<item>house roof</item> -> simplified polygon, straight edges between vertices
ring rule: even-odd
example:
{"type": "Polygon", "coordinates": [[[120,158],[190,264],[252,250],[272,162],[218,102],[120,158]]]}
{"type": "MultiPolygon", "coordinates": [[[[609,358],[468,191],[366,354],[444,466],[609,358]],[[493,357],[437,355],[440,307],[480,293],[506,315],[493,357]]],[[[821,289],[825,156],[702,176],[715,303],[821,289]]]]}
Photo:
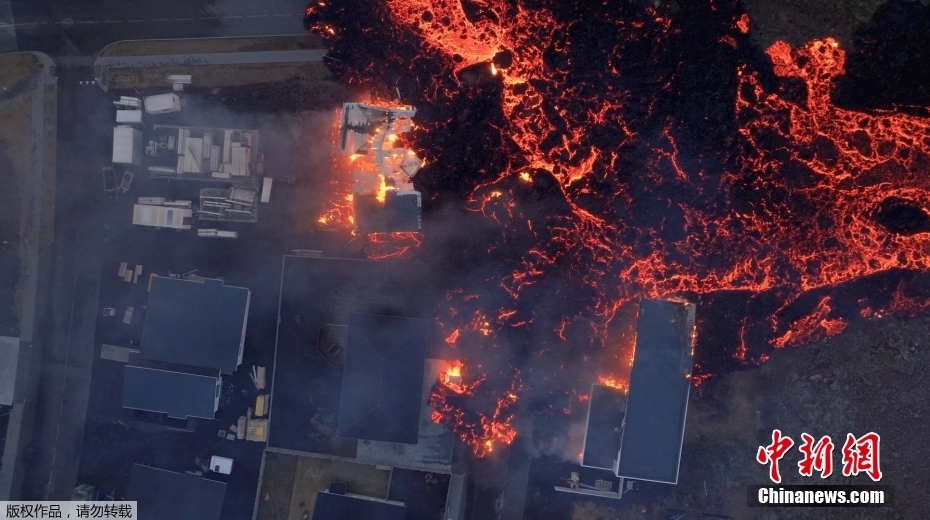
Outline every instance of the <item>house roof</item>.
{"type": "Polygon", "coordinates": [[[214,418],[218,378],[206,376],[126,365],[124,369],[123,392],[123,406],[127,408],[167,413],[169,417],[184,419],[188,417],[214,418]]]}
{"type": "Polygon", "coordinates": [[[603,385],[592,385],[582,459],[583,466],[614,470],[620,446],[621,428],[626,397],[625,392],[621,389],[603,385]]]}
{"type": "Polygon", "coordinates": [[[644,300],[640,303],[635,355],[630,377],[624,429],[622,435],[617,475],[633,479],[655,481],[673,484],[677,482],[680,457],[691,381],[690,376],[693,362],[692,341],[694,306],[675,302],[644,300]]]}
{"type": "Polygon", "coordinates": [[[244,340],[250,297],[249,289],[226,286],[219,280],[207,279],[202,282],[156,276],[152,281],[147,307],[140,350],[142,357],[150,360],[212,368],[231,372],[235,371],[241,361],[240,354],[244,340]]]}
{"type": "Polygon", "coordinates": [[[418,440],[421,396],[428,332],[428,320],[368,314],[350,314],[338,425],[339,437],[411,444],[416,444],[418,440]]]}
{"type": "Polygon", "coordinates": [[[415,232],[421,229],[421,204],[419,192],[404,192],[391,190],[386,193],[384,202],[378,201],[374,195],[368,195],[356,194],[353,198],[354,211],[356,224],[360,233],[415,232]]]}
{"type": "Polygon", "coordinates": [[[402,520],[406,518],[407,509],[404,505],[373,499],[364,498],[353,495],[345,495],[320,491],[317,496],[312,518],[314,520],[341,520],[354,519],[377,520],[402,520]]]}
{"type": "Polygon", "coordinates": [[[227,488],[225,483],[202,478],[197,475],[176,472],[134,464],[131,470],[125,500],[137,501],[138,520],[219,520],[227,488]]]}

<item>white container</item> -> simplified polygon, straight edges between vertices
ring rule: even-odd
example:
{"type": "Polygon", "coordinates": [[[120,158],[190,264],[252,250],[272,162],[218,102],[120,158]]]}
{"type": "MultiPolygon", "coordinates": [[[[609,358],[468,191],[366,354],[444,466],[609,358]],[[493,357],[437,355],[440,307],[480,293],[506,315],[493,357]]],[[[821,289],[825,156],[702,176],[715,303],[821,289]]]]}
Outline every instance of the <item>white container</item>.
{"type": "Polygon", "coordinates": [[[265,177],[263,180],[263,185],[261,195],[261,202],[266,203],[270,202],[270,197],[273,179],[269,177],[265,177]]]}
{"type": "Polygon", "coordinates": [[[210,463],[210,470],[217,473],[226,474],[230,474],[232,469],[233,461],[232,459],[223,457],[216,456],[212,456],[210,463]]]}
{"type": "Polygon", "coordinates": [[[130,126],[119,126],[114,128],[112,163],[140,165],[142,156],[142,132],[139,130],[130,126]]]}
{"type": "Polygon", "coordinates": [[[138,124],[142,123],[142,116],[143,112],[140,110],[116,110],[116,123],[138,124]]]}

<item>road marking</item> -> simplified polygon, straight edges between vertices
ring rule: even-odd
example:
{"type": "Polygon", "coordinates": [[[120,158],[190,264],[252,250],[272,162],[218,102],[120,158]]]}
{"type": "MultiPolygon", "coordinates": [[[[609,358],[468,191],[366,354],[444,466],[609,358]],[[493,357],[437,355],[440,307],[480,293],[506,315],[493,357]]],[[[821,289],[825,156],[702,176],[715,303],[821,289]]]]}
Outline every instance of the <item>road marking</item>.
{"type": "Polygon", "coordinates": [[[295,16],[297,15],[289,14],[274,14],[273,17],[286,17],[295,16]]]}
{"type": "Polygon", "coordinates": [[[174,20],[179,21],[191,21],[193,20],[192,16],[191,18],[177,18],[174,20]]]}
{"type": "Polygon", "coordinates": [[[252,18],[256,18],[265,17],[268,15],[263,15],[264,14],[260,15],[250,15],[247,17],[252,18]]]}
{"type": "Polygon", "coordinates": [[[150,21],[155,22],[160,22],[171,21],[168,19],[153,19],[150,21]]]}
{"type": "Polygon", "coordinates": [[[108,24],[119,23],[123,23],[123,21],[105,21],[102,23],[108,24]]]}
{"type": "Polygon", "coordinates": [[[145,22],[145,20],[128,20],[127,23],[141,23],[145,22]]]}
{"type": "Polygon", "coordinates": [[[233,15],[231,16],[223,16],[222,18],[226,19],[243,18],[243,16],[239,15],[233,15]]]}

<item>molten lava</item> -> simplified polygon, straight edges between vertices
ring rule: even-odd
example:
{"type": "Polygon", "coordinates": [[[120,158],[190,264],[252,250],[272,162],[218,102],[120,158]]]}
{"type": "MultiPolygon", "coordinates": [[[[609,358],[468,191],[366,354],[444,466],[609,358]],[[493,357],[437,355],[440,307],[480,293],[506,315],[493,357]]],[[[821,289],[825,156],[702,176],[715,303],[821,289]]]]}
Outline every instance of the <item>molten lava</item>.
{"type": "Polygon", "coordinates": [[[513,415],[511,408],[517,400],[517,393],[519,389],[515,379],[509,389],[501,395],[494,396],[489,411],[479,410],[472,410],[465,404],[478,393],[485,379],[485,375],[480,375],[470,382],[466,383],[463,378],[464,364],[456,359],[441,375],[430,396],[429,404],[435,409],[430,418],[437,423],[444,423],[468,445],[477,456],[481,457],[493,451],[495,443],[510,444],[515,439],[516,431],[512,425],[513,415]]]}
{"type": "MultiPolygon", "coordinates": [[[[333,47],[333,56],[352,65],[331,64],[351,83],[380,78],[403,91],[425,116],[411,138],[432,157],[416,181],[428,201],[463,203],[467,211],[457,226],[468,241],[448,229],[426,237],[439,253],[463,257],[458,284],[438,316],[447,344],[465,360],[460,375],[444,374],[432,391],[433,420],[447,425],[480,456],[513,439],[515,414],[554,415],[601,376],[604,358],[626,361],[632,352],[609,350],[618,314],[641,298],[743,296],[756,314],[725,316],[738,325],[729,340],[701,333],[704,342],[727,341],[727,360],[761,364],[773,347],[798,346],[843,332],[849,316],[829,292],[869,277],[901,270],[930,272],[930,233],[898,233],[875,218],[891,198],[930,216],[930,119],[891,111],[854,111],[837,106],[830,98],[837,78],[844,73],[845,53],[832,38],[814,41],[795,49],[779,41],[766,50],[767,63],[756,63],[749,36],[749,16],[707,1],[673,8],[635,8],[616,1],[615,11],[586,2],[529,1],[385,0],[360,7],[318,7],[316,29],[333,47]],[[710,54],[717,57],[712,72],[693,64],[710,54]],[[372,17],[360,22],[353,18],[368,8],[372,17]],[[524,378],[516,367],[542,372],[524,378]],[[695,28],[699,17],[710,29],[695,28]]],[[[896,286],[892,301],[861,301],[860,316],[922,312],[928,303],[896,286]]],[[[711,376],[696,364],[692,381],[696,386],[711,376]]],[[[603,376],[600,383],[625,388],[623,378],[603,376]]],[[[716,319],[699,320],[699,326],[714,327],[716,319]]]]}

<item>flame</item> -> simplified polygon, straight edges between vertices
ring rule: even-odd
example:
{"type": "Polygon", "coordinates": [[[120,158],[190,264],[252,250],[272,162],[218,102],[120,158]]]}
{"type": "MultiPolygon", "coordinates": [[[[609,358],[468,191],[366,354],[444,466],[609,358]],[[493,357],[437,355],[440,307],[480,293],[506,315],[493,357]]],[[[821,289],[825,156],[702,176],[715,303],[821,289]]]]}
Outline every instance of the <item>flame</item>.
{"type": "Polygon", "coordinates": [[[598,378],[598,384],[611,387],[627,392],[628,390],[628,382],[621,380],[615,378],[611,376],[603,376],[598,378]]]}

